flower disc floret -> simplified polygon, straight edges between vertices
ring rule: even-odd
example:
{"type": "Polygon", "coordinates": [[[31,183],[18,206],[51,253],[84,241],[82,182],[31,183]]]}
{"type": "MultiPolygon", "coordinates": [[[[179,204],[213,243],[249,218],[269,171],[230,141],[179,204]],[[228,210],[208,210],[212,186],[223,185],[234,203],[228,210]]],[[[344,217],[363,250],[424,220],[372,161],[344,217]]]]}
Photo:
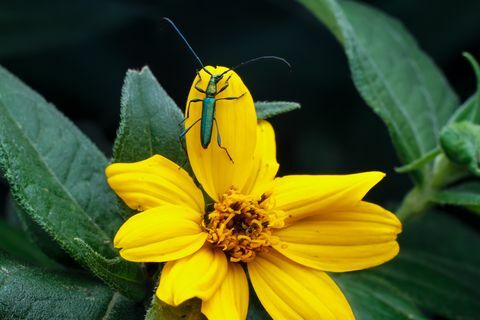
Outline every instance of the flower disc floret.
{"type": "Polygon", "coordinates": [[[249,262],[253,261],[258,252],[268,252],[268,248],[275,243],[275,237],[272,236],[272,226],[277,226],[282,223],[277,217],[276,212],[271,208],[270,199],[270,194],[264,193],[259,199],[239,193],[235,188],[231,187],[228,191],[221,196],[218,202],[213,205],[213,211],[206,215],[202,225],[208,236],[206,241],[219,248],[228,256],[230,261],[235,262],[249,262]]]}

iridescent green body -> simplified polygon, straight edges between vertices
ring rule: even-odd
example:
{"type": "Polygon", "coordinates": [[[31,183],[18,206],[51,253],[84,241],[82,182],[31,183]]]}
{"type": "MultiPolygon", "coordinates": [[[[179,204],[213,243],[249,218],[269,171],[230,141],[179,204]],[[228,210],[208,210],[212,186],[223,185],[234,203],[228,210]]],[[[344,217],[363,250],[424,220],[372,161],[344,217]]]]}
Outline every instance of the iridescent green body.
{"type": "MultiPolygon", "coordinates": [[[[218,93],[217,90],[217,85],[220,80],[223,76],[223,74],[219,75],[210,75],[210,79],[207,86],[206,91],[204,89],[205,97],[202,101],[201,133],[201,144],[204,149],[208,148],[211,141],[212,134],[213,128],[213,123],[215,118],[216,98],[215,98],[218,93]]],[[[198,90],[197,86],[198,82],[195,87],[198,90]]],[[[228,86],[228,79],[226,84],[228,86]]]]}
{"type": "Polygon", "coordinates": [[[201,144],[204,149],[206,149],[210,143],[212,135],[216,104],[216,99],[211,97],[207,97],[203,99],[202,106],[201,129],[201,144]]]}

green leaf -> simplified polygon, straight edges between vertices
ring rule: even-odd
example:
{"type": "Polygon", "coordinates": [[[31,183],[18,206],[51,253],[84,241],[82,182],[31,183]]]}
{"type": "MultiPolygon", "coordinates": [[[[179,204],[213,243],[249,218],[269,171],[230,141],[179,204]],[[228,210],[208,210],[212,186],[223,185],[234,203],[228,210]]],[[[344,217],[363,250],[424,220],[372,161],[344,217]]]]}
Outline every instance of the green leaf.
{"type": "Polygon", "coordinates": [[[133,162],[145,159],[155,154],[159,154],[179,164],[184,164],[186,160],[186,155],[179,138],[183,129],[182,122],[184,118],[183,113],[160,85],[148,67],[144,67],[141,71],[128,70],[122,91],[121,110],[121,121],[114,147],[113,156],[115,162],[133,162]]]}
{"type": "Polygon", "coordinates": [[[71,267],[76,265],[75,261],[71,258],[59,244],[43,229],[23,210],[18,206],[10,195],[8,198],[7,212],[11,217],[15,217],[19,222],[19,224],[31,242],[35,244],[44,253],[50,258],[59,263],[71,267]]]}
{"type": "Polygon", "coordinates": [[[0,66],[0,164],[12,189],[12,193],[20,207],[74,258],[78,262],[125,295],[140,299],[144,296],[143,282],[139,265],[123,261],[121,269],[130,271],[116,275],[115,270],[118,265],[110,265],[99,259],[95,260],[88,256],[84,248],[76,239],[82,239],[91,248],[106,259],[118,258],[118,252],[113,247],[111,239],[123,221],[114,193],[108,187],[104,173],[107,161],[104,155],[67,119],[41,97],[0,66]],[[114,268],[106,277],[105,269],[114,268]]]}
{"type": "Polygon", "coordinates": [[[480,109],[477,105],[477,101],[479,98],[479,94],[474,94],[462,104],[452,116],[449,121],[448,124],[465,121],[472,122],[480,125],[480,109]]]}
{"type": "Polygon", "coordinates": [[[480,181],[469,181],[446,189],[438,192],[432,196],[432,201],[441,204],[461,206],[480,206],[480,181]]]}
{"type": "Polygon", "coordinates": [[[463,55],[467,58],[472,66],[473,69],[476,77],[477,87],[476,93],[476,97],[472,106],[471,109],[469,120],[474,123],[479,124],[480,124],[480,66],[476,60],[472,55],[468,53],[464,53],[463,55]]]}
{"type": "Polygon", "coordinates": [[[464,207],[466,208],[470,211],[472,212],[480,215],[480,206],[471,205],[469,206],[464,207]]]}
{"type": "Polygon", "coordinates": [[[450,119],[449,123],[466,121],[471,122],[476,124],[480,124],[480,67],[478,63],[473,56],[468,53],[462,54],[467,58],[471,65],[474,70],[477,82],[477,88],[476,93],[465,102],[454,114],[450,119]]]}
{"type": "Polygon", "coordinates": [[[258,101],[254,103],[258,120],[259,119],[265,119],[273,117],[280,114],[289,112],[301,108],[300,104],[296,102],[278,101],[258,101]]]}
{"type": "Polygon", "coordinates": [[[395,171],[399,173],[406,173],[414,171],[420,169],[431,162],[440,154],[441,154],[441,149],[438,147],[433,150],[429,152],[422,157],[406,165],[399,167],[395,168],[395,171]]]}
{"type": "Polygon", "coordinates": [[[480,298],[480,292],[470,283],[461,279],[460,272],[464,275],[469,274],[471,278],[470,281],[480,281],[480,275],[476,272],[470,270],[471,266],[463,266],[452,260],[447,258],[405,249],[395,262],[383,268],[380,268],[377,272],[396,287],[403,292],[421,308],[436,314],[448,317],[457,318],[473,318],[479,311],[478,302],[480,298]]]}
{"type": "Polygon", "coordinates": [[[84,274],[70,271],[66,272],[60,271],[50,272],[32,267],[25,266],[12,259],[0,251],[0,310],[0,319],[23,320],[46,319],[53,320],[96,319],[109,320],[124,319],[128,320],[141,319],[143,312],[141,305],[137,305],[132,301],[113,291],[101,283],[84,274]]]}
{"type": "Polygon", "coordinates": [[[452,123],[442,130],[440,138],[440,143],[443,150],[447,157],[454,163],[468,167],[469,171],[476,176],[480,176],[480,170],[479,166],[480,160],[480,126],[469,122],[461,122],[459,123],[452,123]]]}
{"type": "Polygon", "coordinates": [[[31,264],[49,269],[58,268],[60,267],[47,257],[34,243],[30,241],[25,233],[15,227],[8,224],[2,219],[0,219],[0,249],[2,249],[17,259],[25,262],[31,264]]]}
{"type": "Polygon", "coordinates": [[[373,274],[361,273],[346,273],[332,276],[341,288],[350,304],[357,319],[390,319],[394,320],[401,319],[426,319],[411,300],[387,281],[373,274]]]}
{"type": "Polygon", "coordinates": [[[142,300],[145,295],[145,274],[138,264],[131,263],[118,256],[113,258],[107,258],[102,255],[93,249],[82,238],[74,238],[72,239],[76,246],[77,254],[82,256],[84,265],[88,268],[93,271],[95,275],[113,288],[131,298],[138,301],[142,300]]]}
{"type": "Polygon", "coordinates": [[[176,307],[173,307],[163,302],[156,297],[156,295],[153,295],[152,302],[150,308],[145,316],[145,320],[156,320],[160,319],[177,320],[203,320],[207,318],[200,312],[201,300],[195,299],[188,300],[176,307]]]}
{"type": "MultiPolygon", "coordinates": [[[[433,62],[418,46],[414,39],[402,25],[394,19],[368,6],[353,2],[329,0],[299,0],[332,30],[344,47],[349,63],[355,85],[366,102],[382,119],[386,124],[397,152],[403,164],[409,164],[423,157],[437,147],[439,133],[458,105],[458,98],[440,71],[433,62]]],[[[422,184],[427,178],[428,172],[424,169],[415,171],[413,178],[417,184],[422,184]]]]}
{"type": "Polygon", "coordinates": [[[439,211],[432,211],[427,214],[412,218],[408,224],[404,226],[404,230],[400,238],[401,249],[415,250],[422,255],[434,255],[448,259],[455,263],[466,267],[471,266],[480,265],[480,251],[476,250],[480,245],[480,235],[478,229],[461,220],[454,215],[439,211]]]}
{"type": "Polygon", "coordinates": [[[478,249],[480,245],[480,236],[477,231],[444,213],[433,212],[418,218],[405,226],[405,230],[400,240],[400,255],[390,262],[378,268],[361,272],[383,278],[417,305],[417,307],[430,313],[452,319],[473,319],[477,317],[480,311],[480,289],[478,285],[480,281],[480,273],[477,268],[480,263],[480,253],[478,249]]]}

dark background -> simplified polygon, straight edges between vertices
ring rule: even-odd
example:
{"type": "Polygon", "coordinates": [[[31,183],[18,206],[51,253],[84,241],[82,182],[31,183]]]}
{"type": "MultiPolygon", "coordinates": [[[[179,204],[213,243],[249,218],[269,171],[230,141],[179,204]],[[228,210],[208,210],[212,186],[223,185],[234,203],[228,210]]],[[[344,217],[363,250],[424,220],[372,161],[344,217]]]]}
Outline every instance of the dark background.
{"type": "MultiPolygon", "coordinates": [[[[228,1],[193,1],[179,0],[157,1],[78,1],[0,1],[0,63],[53,103],[72,120],[109,156],[118,124],[120,93],[125,72],[129,68],[138,69],[148,64],[161,84],[183,110],[196,66],[194,59],[171,28],[159,19],[167,15],[180,27],[191,44],[206,64],[232,66],[250,58],[263,55],[277,55],[285,58],[294,66],[291,73],[281,64],[265,61],[238,70],[256,100],[287,100],[300,102],[303,109],[272,119],[277,135],[278,159],[281,165],[280,174],[303,173],[350,173],[369,170],[381,170],[389,175],[370,196],[380,202],[398,201],[411,185],[408,178],[392,171],[399,164],[383,123],[365,104],[353,86],[343,50],[326,28],[297,2],[284,0],[228,1]]],[[[470,66],[460,54],[468,50],[479,58],[480,48],[480,1],[452,1],[379,0],[367,2],[402,21],[426,51],[441,68],[463,101],[475,90],[475,79],[470,66]]],[[[1,199],[6,194],[7,186],[0,180],[1,199]]]]}

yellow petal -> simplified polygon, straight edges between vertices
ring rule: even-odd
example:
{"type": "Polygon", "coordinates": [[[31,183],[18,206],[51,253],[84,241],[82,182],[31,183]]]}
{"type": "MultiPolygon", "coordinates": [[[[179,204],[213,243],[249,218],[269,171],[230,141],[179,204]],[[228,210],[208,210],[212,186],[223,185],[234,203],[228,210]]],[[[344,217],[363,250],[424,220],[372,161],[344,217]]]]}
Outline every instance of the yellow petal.
{"type": "Polygon", "coordinates": [[[276,159],[276,151],[275,134],[273,128],[270,123],[264,120],[260,120],[257,127],[257,141],[254,156],[254,162],[243,191],[244,194],[250,194],[256,196],[260,196],[263,192],[267,191],[268,187],[273,181],[279,168],[279,165],[276,159]]]}
{"type": "Polygon", "coordinates": [[[123,224],[115,236],[114,243],[115,247],[121,248],[120,255],[127,260],[138,262],[161,262],[173,260],[181,258],[191,254],[198,250],[205,242],[207,234],[203,232],[200,226],[202,215],[199,213],[187,207],[169,205],[165,205],[147,210],[131,217],[123,224]]]}
{"type": "Polygon", "coordinates": [[[219,287],[227,274],[228,264],[226,257],[222,251],[214,249],[210,245],[206,245],[193,254],[178,260],[166,263],[162,271],[159,285],[156,294],[159,299],[171,305],[176,306],[189,299],[197,297],[203,300],[209,299],[219,287]]]}
{"type": "MultiPolygon", "coordinates": [[[[215,116],[220,134],[222,146],[226,148],[233,161],[229,159],[227,152],[217,145],[217,129],[214,122],[212,126],[213,134],[208,149],[203,149],[201,142],[201,123],[197,122],[186,134],[186,143],[190,163],[197,179],[211,198],[215,200],[232,186],[242,190],[252,165],[252,160],[256,142],[256,115],[253,100],[247,88],[235,72],[229,70],[217,84],[217,92],[225,86],[225,81],[231,76],[228,87],[214,98],[218,99],[229,97],[243,97],[232,100],[220,100],[216,102],[215,116]]],[[[191,102],[188,113],[188,117],[185,123],[185,128],[189,128],[202,117],[202,102],[191,102]]],[[[195,89],[195,85],[199,79],[197,75],[193,83],[188,97],[187,106],[192,99],[204,99],[206,95],[195,89]]],[[[205,90],[211,76],[201,69],[200,73],[202,80],[198,83],[198,87],[205,90]]],[[[215,67],[209,66],[205,68],[213,74],[220,74],[228,69],[224,67],[215,67]]]]}
{"type": "Polygon", "coordinates": [[[249,291],[247,279],[244,271],[240,265],[236,263],[229,263],[227,274],[219,287],[209,300],[203,301],[201,310],[203,314],[205,314],[209,320],[222,320],[226,319],[231,320],[242,320],[246,319],[248,309],[249,295],[249,291]]]}
{"type": "Polygon", "coordinates": [[[274,246],[276,250],[293,260],[303,265],[325,271],[340,272],[359,270],[379,265],[393,258],[398,254],[399,246],[396,240],[397,236],[401,231],[401,223],[393,214],[377,205],[362,201],[350,208],[309,217],[296,222],[289,227],[275,231],[275,235],[279,238],[280,242],[274,246]]]}
{"type": "Polygon", "coordinates": [[[370,189],[384,177],[384,174],[380,172],[367,172],[358,174],[342,175],[293,175],[275,179],[273,189],[272,197],[277,209],[284,210],[288,215],[287,224],[299,219],[313,215],[329,212],[336,209],[350,207],[360,201],[370,189]]]}
{"type": "Polygon", "coordinates": [[[276,320],[311,320],[334,319],[343,320],[354,319],[351,309],[343,294],[330,277],[323,272],[302,266],[276,253],[272,249],[272,252],[258,255],[254,261],[248,264],[248,270],[253,287],[260,301],[272,318],[276,320]]]}
{"type": "Polygon", "coordinates": [[[130,208],[141,211],[166,204],[170,204],[187,206],[201,213],[204,208],[204,202],[202,194],[186,171],[179,167],[179,165],[159,155],[155,155],[145,160],[133,163],[116,163],[109,165],[106,169],[107,180],[110,186],[117,194],[130,208]]]}

